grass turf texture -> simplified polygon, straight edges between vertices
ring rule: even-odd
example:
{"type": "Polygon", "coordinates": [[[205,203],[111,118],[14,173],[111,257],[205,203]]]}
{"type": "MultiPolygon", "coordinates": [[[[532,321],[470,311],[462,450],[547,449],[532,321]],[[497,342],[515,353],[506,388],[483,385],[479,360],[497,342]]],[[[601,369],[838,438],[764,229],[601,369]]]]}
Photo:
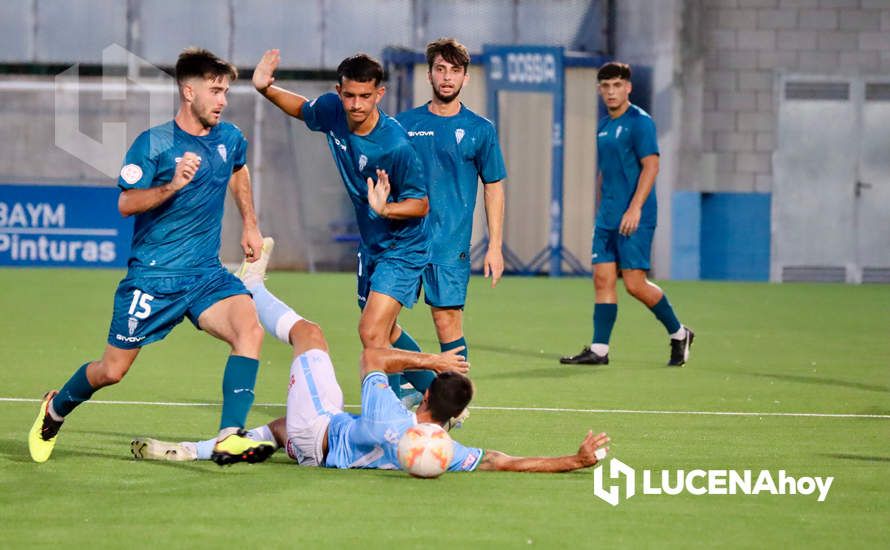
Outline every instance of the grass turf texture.
{"type": "MultiPolygon", "coordinates": [[[[299,469],[279,451],[267,464],[222,469],[211,463],[137,463],[129,456],[129,440],[137,434],[175,440],[212,436],[217,426],[219,406],[145,406],[90,403],[78,408],[61,431],[53,457],[43,466],[30,462],[26,438],[39,403],[2,401],[0,419],[0,509],[4,548],[60,544],[71,547],[168,546],[242,545],[250,534],[252,545],[279,547],[309,544],[313,547],[612,546],[878,547],[890,537],[890,419],[474,410],[466,426],[453,435],[463,443],[523,455],[572,454],[588,428],[612,435],[612,455],[638,469],[720,469],[785,470],[792,476],[836,476],[825,503],[811,496],[636,496],[614,508],[594,497],[591,469],[562,475],[488,473],[452,474],[430,481],[413,479],[401,472],[299,469]]],[[[505,279],[494,292],[483,279],[473,278],[465,321],[479,406],[678,411],[722,411],[890,414],[890,286],[796,285],[666,282],[664,286],[681,319],[695,327],[697,336],[690,364],[684,369],[665,368],[669,350],[664,330],[644,307],[622,294],[608,367],[559,366],[556,359],[589,341],[592,289],[588,279],[505,279]]],[[[59,387],[81,363],[102,353],[118,271],[0,270],[2,397],[39,398],[47,389],[59,387]]],[[[186,322],[161,343],[146,347],[123,383],[100,391],[94,399],[217,404],[227,346],[195,331],[186,322]]],[[[268,288],[325,329],[347,404],[358,403],[357,359],[359,350],[353,276],[273,273],[268,288]]],[[[290,358],[289,348],[267,336],[257,388],[257,403],[284,403],[290,358]]],[[[427,307],[420,304],[400,319],[426,350],[438,350],[427,307]]],[[[285,413],[282,405],[254,406],[248,424],[252,427],[285,413]]]]}

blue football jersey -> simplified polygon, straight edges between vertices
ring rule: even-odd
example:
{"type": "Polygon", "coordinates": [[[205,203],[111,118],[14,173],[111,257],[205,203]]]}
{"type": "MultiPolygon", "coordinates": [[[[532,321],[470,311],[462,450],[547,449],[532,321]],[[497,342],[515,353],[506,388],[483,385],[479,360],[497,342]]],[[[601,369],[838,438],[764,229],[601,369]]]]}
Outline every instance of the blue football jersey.
{"type": "Polygon", "coordinates": [[[493,183],[506,178],[506,169],[493,123],[462,105],[460,111],[455,116],[445,117],[431,113],[427,104],[398,114],[396,118],[406,130],[423,164],[429,182],[431,253],[431,262],[440,265],[453,265],[468,262],[478,182],[493,183]]]}
{"type": "MultiPolygon", "coordinates": [[[[324,466],[331,468],[400,469],[397,454],[399,440],[406,430],[417,423],[415,415],[404,407],[389,386],[387,376],[380,372],[372,372],[362,381],[361,406],[361,415],[357,417],[344,412],[332,417],[329,427],[329,448],[324,466]]],[[[466,447],[454,440],[454,455],[447,471],[472,471],[478,466],[483,454],[482,449],[466,447]]]]}
{"type": "Polygon", "coordinates": [[[326,133],[331,152],[354,208],[363,247],[374,260],[383,256],[400,258],[416,264],[425,263],[429,260],[429,236],[426,217],[401,220],[391,220],[380,217],[371,209],[367,200],[367,177],[377,180],[376,169],[383,169],[388,173],[391,185],[390,201],[399,202],[411,198],[422,199],[427,197],[427,186],[421,163],[404,130],[398,122],[381,111],[378,123],[367,136],[356,135],[349,130],[346,113],[337,94],[327,93],[310,102],[304,103],[301,112],[307,127],[312,130],[326,133]]]}
{"type": "Polygon", "coordinates": [[[127,151],[117,184],[122,190],[151,188],[172,182],[177,162],[187,152],[196,153],[201,159],[201,164],[192,181],[154,209],[136,215],[130,256],[128,264],[130,270],[145,276],[171,276],[192,274],[220,266],[219,254],[221,225],[226,193],[233,172],[246,164],[247,141],[238,127],[228,122],[221,122],[212,128],[207,136],[195,136],[184,131],[173,120],[141,133],[127,151]]]}
{"type": "MultiPolygon", "coordinates": [[[[602,175],[602,200],[596,216],[596,226],[605,229],[618,229],[622,217],[626,211],[636,190],[642,168],[641,159],[650,155],[659,154],[654,123],[650,115],[632,103],[625,113],[616,119],[606,116],[601,119],[598,126],[597,141],[598,168],[602,175]]],[[[657,220],[657,205],[654,185],[643,206],[641,213],[640,226],[655,227],[657,220]]]]}

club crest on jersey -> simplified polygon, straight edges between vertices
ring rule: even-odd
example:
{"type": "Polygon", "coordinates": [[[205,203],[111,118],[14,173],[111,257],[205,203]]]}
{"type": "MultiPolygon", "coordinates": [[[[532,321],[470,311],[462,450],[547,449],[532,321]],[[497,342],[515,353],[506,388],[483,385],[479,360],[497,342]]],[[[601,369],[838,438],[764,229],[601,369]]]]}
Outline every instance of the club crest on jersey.
{"type": "Polygon", "coordinates": [[[464,129],[460,128],[459,128],[455,130],[455,136],[457,144],[460,144],[465,134],[465,133],[464,129]]]}
{"type": "Polygon", "coordinates": [[[227,160],[227,150],[225,144],[220,144],[217,146],[217,150],[220,156],[225,163],[227,160]]]}
{"type": "Polygon", "coordinates": [[[358,163],[359,171],[363,171],[367,164],[368,160],[368,158],[363,154],[361,155],[360,155],[358,163]]]}
{"type": "Polygon", "coordinates": [[[616,140],[621,135],[623,128],[623,127],[619,125],[616,130],[616,135],[615,133],[616,140]]]}
{"type": "Polygon", "coordinates": [[[138,319],[134,317],[129,317],[128,322],[128,331],[130,336],[133,336],[136,329],[138,325],[138,319]]]}

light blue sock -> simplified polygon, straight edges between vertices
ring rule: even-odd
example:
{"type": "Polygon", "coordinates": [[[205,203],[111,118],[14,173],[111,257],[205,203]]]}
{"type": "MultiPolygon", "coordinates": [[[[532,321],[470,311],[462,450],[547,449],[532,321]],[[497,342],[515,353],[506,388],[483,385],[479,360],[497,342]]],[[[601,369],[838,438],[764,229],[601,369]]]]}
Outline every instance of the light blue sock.
{"type": "Polygon", "coordinates": [[[220,429],[234,427],[243,428],[246,421],[247,415],[254,400],[254,390],[259,363],[257,359],[253,359],[243,356],[231,355],[226,364],[223,382],[223,399],[220,429]]]}
{"type": "Polygon", "coordinates": [[[294,324],[303,318],[290,307],[276,297],[261,282],[248,290],[252,293],[260,321],[264,328],[282,342],[289,345],[289,333],[294,324]]]}
{"type": "Polygon", "coordinates": [[[214,448],[216,443],[216,438],[200,441],[196,443],[197,453],[197,460],[210,460],[214,448]]]}

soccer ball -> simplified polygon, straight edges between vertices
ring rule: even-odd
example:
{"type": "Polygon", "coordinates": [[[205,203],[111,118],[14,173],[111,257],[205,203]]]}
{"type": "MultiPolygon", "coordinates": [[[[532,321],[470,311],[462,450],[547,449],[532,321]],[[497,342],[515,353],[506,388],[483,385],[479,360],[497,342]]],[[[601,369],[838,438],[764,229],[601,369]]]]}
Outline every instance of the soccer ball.
{"type": "Polygon", "coordinates": [[[446,471],[453,457],[453,443],[448,433],[440,426],[428,423],[411,426],[400,439],[398,447],[398,459],[402,469],[416,477],[425,478],[433,478],[437,477],[446,471]]]}

